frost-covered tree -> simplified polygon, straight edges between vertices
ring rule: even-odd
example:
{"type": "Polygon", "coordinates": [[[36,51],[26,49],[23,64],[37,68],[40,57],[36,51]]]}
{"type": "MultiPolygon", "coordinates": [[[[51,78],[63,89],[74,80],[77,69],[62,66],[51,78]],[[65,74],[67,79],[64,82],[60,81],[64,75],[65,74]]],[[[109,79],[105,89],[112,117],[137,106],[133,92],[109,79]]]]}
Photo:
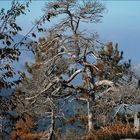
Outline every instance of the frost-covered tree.
{"type": "MultiPolygon", "coordinates": [[[[123,57],[123,52],[119,52],[117,43],[114,47],[112,42],[105,44],[101,44],[97,41],[98,39],[96,34],[89,34],[85,31],[81,31],[80,26],[82,22],[90,22],[97,23],[101,20],[105,7],[99,2],[90,0],[86,1],[68,0],[70,1],[62,0],[57,0],[46,4],[44,11],[48,14],[48,18],[53,15],[57,16],[62,15],[62,20],[47,31],[47,38],[40,38],[38,42],[38,46],[35,52],[36,61],[34,65],[30,66],[26,62],[26,68],[31,74],[31,79],[24,77],[23,82],[22,80],[23,85],[15,94],[19,103],[16,109],[21,116],[23,112],[30,112],[34,116],[39,119],[40,117],[47,118],[49,121],[48,125],[46,122],[45,126],[49,133],[45,136],[49,139],[51,139],[55,136],[56,138],[56,128],[59,128],[57,122],[59,119],[64,120],[68,119],[66,112],[66,108],[68,105],[72,106],[76,106],[76,103],[80,104],[82,101],[85,105],[86,109],[85,115],[88,123],[86,127],[89,132],[93,131],[98,116],[97,114],[102,111],[97,109],[98,103],[105,94],[109,92],[115,91],[118,85],[131,81],[130,66],[131,66],[130,61],[127,63],[122,63],[121,61],[123,57]]],[[[102,102],[98,105],[101,106],[102,102]]]]}

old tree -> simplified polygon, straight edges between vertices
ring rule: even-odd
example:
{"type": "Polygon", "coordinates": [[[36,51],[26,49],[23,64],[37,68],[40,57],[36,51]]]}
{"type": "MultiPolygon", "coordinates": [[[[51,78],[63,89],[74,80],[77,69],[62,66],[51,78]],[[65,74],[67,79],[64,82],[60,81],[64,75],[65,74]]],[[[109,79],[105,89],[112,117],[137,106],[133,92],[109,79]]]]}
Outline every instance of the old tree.
{"type": "Polygon", "coordinates": [[[30,78],[24,76],[22,82],[22,86],[16,89],[13,100],[17,102],[16,107],[17,116],[21,118],[17,123],[15,127],[17,128],[12,133],[12,138],[15,139],[19,137],[24,140],[25,135],[33,137],[37,136],[32,133],[33,124],[28,125],[29,119],[33,119],[34,124],[44,131],[44,133],[38,133],[39,138],[41,137],[45,139],[57,139],[58,135],[58,128],[60,133],[65,133],[60,124],[63,125],[63,121],[67,124],[69,119],[73,117],[73,122],[79,121],[84,119],[86,123],[85,128],[83,132],[88,131],[89,133],[94,131],[101,119],[105,118],[105,125],[109,125],[113,123],[111,115],[111,111],[116,107],[122,103],[122,101],[114,101],[115,98],[109,96],[110,93],[115,92],[117,93],[119,86],[123,84],[130,83],[132,79],[131,73],[130,71],[131,65],[130,61],[123,63],[121,61],[123,57],[123,52],[119,52],[117,43],[114,47],[112,42],[105,44],[99,43],[97,34],[90,34],[81,30],[80,25],[85,22],[97,23],[101,21],[103,12],[105,11],[105,7],[99,2],[90,0],[86,1],[68,0],[70,1],[62,0],[58,0],[46,4],[44,11],[48,16],[46,17],[49,18],[52,16],[59,16],[61,21],[46,31],[47,36],[38,39],[38,44],[34,46],[35,52],[35,63],[31,66],[27,63],[25,64],[27,71],[31,74],[30,78]],[[76,116],[71,111],[73,107],[76,108],[83,105],[83,113],[78,112],[76,116]],[[40,120],[44,119],[47,120],[43,122],[44,126],[41,126],[40,120]],[[28,127],[28,132],[24,127],[28,127]],[[20,133],[23,129],[24,133],[20,133]],[[24,123],[25,126],[21,125],[24,123]]]}

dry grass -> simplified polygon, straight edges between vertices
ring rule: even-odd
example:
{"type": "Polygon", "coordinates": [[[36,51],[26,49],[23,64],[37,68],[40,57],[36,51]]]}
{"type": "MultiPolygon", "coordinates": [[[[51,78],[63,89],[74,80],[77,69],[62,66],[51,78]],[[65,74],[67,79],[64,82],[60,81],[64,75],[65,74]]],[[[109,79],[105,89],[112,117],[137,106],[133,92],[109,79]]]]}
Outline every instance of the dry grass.
{"type": "Polygon", "coordinates": [[[41,138],[47,134],[46,130],[45,132],[35,133],[34,135],[31,131],[34,127],[34,123],[31,117],[27,116],[26,115],[25,120],[22,119],[18,120],[15,126],[15,127],[11,133],[11,140],[18,140],[16,139],[25,140],[40,140],[40,138],[41,138]]]}
{"type": "Polygon", "coordinates": [[[134,133],[134,129],[133,126],[129,125],[118,124],[114,124],[114,125],[106,127],[103,128],[97,131],[88,133],[88,135],[83,137],[83,140],[119,140],[121,138],[131,137],[134,136],[133,131],[134,133]]]}
{"type": "Polygon", "coordinates": [[[64,121],[64,124],[73,124],[78,120],[83,124],[87,124],[87,116],[75,116],[73,117],[72,117],[64,121]]]}

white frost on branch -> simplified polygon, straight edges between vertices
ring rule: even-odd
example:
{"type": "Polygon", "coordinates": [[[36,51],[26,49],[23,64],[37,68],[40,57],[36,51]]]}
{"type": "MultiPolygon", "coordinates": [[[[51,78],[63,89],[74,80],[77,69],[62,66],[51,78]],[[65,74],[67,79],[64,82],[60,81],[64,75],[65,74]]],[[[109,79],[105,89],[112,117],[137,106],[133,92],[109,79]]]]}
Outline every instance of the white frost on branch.
{"type": "Polygon", "coordinates": [[[66,82],[68,83],[72,81],[78,74],[82,72],[82,69],[78,69],[80,70],[75,71],[71,76],[66,82]]]}
{"type": "Polygon", "coordinates": [[[113,87],[114,83],[112,81],[108,80],[103,80],[96,82],[95,85],[98,86],[106,85],[112,87],[113,87]]]}
{"type": "Polygon", "coordinates": [[[67,54],[67,52],[61,52],[59,53],[52,58],[47,61],[44,63],[42,64],[46,65],[50,62],[54,60],[56,58],[62,55],[67,54]]]}

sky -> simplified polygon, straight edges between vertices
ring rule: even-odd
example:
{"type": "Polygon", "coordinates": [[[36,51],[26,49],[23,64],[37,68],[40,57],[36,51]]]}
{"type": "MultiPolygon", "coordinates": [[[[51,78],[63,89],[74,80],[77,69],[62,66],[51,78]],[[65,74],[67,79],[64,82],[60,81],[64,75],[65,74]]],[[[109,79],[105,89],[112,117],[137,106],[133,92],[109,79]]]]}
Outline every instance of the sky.
{"type": "MultiPolygon", "coordinates": [[[[95,24],[83,24],[81,28],[86,29],[91,32],[98,32],[101,41],[105,43],[109,42],[107,41],[112,41],[114,44],[117,43],[119,44],[119,49],[124,51],[124,56],[125,60],[130,59],[128,58],[132,59],[132,63],[135,64],[140,64],[140,1],[132,1],[126,0],[122,1],[116,0],[105,0],[107,1],[102,1],[105,5],[107,9],[107,12],[105,13],[101,23],[95,24]]],[[[33,22],[36,18],[38,19],[42,14],[42,9],[46,0],[33,0],[30,6],[30,12],[27,12],[27,15],[19,17],[17,20],[17,24],[18,22],[24,30],[20,34],[24,34],[29,31],[29,29],[33,26],[33,22]]],[[[0,9],[3,8],[7,9],[10,5],[11,1],[1,0],[0,3],[0,9]]],[[[49,24],[52,24],[51,21],[49,24]]],[[[46,28],[50,26],[48,25],[48,26],[46,28]]]]}
{"type": "Polygon", "coordinates": [[[107,1],[106,4],[106,6],[108,10],[109,11],[105,14],[101,24],[94,26],[96,31],[98,32],[101,38],[101,40],[108,41],[112,41],[119,44],[121,50],[124,50],[124,57],[128,59],[131,58],[132,58],[133,63],[138,64],[136,63],[140,63],[140,1],[107,1]]]}

